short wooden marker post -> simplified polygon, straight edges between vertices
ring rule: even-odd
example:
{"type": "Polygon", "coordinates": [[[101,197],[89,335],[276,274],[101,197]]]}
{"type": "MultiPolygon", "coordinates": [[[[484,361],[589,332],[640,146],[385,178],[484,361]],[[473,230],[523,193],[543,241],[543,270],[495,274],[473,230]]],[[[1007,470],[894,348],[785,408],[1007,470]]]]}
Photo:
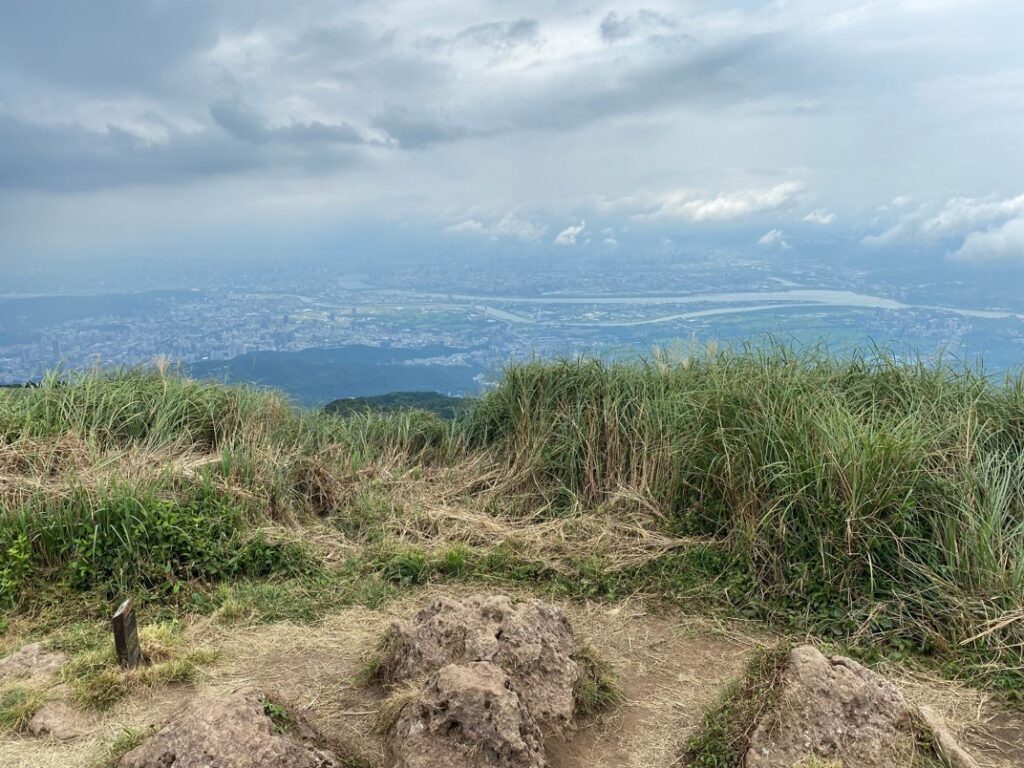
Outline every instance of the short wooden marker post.
{"type": "Polygon", "coordinates": [[[138,637],[137,622],[132,599],[130,598],[122,603],[113,616],[111,621],[114,637],[117,656],[121,666],[130,669],[136,668],[141,660],[141,650],[138,637]]]}

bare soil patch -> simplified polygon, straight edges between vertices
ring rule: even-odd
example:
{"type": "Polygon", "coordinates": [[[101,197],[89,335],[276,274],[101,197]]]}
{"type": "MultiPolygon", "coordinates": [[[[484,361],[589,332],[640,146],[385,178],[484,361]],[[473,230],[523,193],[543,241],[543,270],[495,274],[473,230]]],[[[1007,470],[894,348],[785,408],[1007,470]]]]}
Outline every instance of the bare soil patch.
{"type": "MultiPolygon", "coordinates": [[[[375,766],[383,766],[383,743],[374,727],[383,695],[377,688],[364,686],[361,678],[389,624],[407,618],[442,594],[457,598],[478,590],[448,586],[425,589],[377,610],[355,607],[339,612],[313,628],[286,623],[252,626],[223,626],[206,619],[193,621],[188,634],[196,644],[218,648],[222,655],[197,685],[175,685],[139,690],[94,721],[86,736],[67,742],[23,736],[0,735],[0,768],[90,768],[125,727],[143,730],[162,725],[197,695],[256,688],[271,695],[332,740],[340,753],[360,756],[375,766]]],[[[547,755],[551,768],[667,768],[676,760],[686,739],[698,729],[703,713],[713,706],[728,682],[741,674],[757,643],[771,644],[773,639],[756,624],[723,624],[680,613],[650,610],[639,600],[613,604],[562,604],[579,641],[589,644],[619,671],[627,700],[620,708],[583,724],[577,731],[548,738],[547,755]]],[[[922,676],[885,669],[911,701],[927,703],[940,712],[982,768],[1007,768],[1024,765],[1024,714],[998,708],[981,692],[922,676]]],[[[502,589],[508,594],[529,597],[529,593],[502,589]]]]}

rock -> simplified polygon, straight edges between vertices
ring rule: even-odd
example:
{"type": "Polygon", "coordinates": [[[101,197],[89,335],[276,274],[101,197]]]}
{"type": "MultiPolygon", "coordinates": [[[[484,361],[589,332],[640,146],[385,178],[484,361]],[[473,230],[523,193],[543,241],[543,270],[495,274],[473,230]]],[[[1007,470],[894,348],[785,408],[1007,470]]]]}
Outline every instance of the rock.
{"type": "Polygon", "coordinates": [[[286,734],[278,733],[273,722],[264,711],[259,695],[252,692],[241,692],[217,697],[196,699],[174,719],[140,745],[123,756],[117,764],[120,768],[278,768],[338,768],[342,763],[332,754],[295,741],[286,734]]]}
{"type": "Polygon", "coordinates": [[[921,722],[919,713],[907,703],[899,689],[870,670],[850,659],[842,657],[827,658],[813,647],[803,646],[792,650],[782,676],[780,697],[774,710],[764,716],[755,728],[745,759],[745,768],[789,768],[811,758],[864,768],[890,768],[909,765],[917,745],[917,733],[921,722]]]}
{"type": "Polygon", "coordinates": [[[429,678],[422,691],[401,708],[388,734],[387,743],[390,768],[545,768],[541,731],[506,673],[490,661],[446,665],[429,678]]]}
{"type": "Polygon", "coordinates": [[[50,738],[60,741],[68,741],[88,734],[93,727],[94,723],[88,716],[74,709],[64,702],[59,700],[45,703],[35,714],[28,724],[28,730],[33,736],[50,738]]]}
{"type": "Polygon", "coordinates": [[[574,688],[580,676],[579,668],[571,657],[574,647],[574,636],[568,620],[560,609],[538,601],[516,603],[504,596],[474,595],[462,601],[440,598],[414,616],[411,621],[397,623],[390,628],[385,641],[390,651],[381,668],[383,679],[392,683],[421,679],[452,663],[491,662],[504,670],[536,721],[543,728],[558,731],[572,726],[574,711],[574,688]]]}
{"type": "Polygon", "coordinates": [[[36,642],[25,646],[12,654],[0,659],[0,680],[22,678],[36,676],[49,676],[55,674],[67,660],[66,655],[58,652],[47,652],[41,642],[36,642]]]}

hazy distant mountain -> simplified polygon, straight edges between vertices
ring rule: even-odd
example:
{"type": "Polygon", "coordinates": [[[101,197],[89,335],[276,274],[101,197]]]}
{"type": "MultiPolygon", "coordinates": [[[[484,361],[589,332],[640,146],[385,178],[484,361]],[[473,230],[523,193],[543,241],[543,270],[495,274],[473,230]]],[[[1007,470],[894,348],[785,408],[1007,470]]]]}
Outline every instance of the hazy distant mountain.
{"type": "Polygon", "coordinates": [[[475,378],[482,371],[475,366],[428,362],[463,350],[437,345],[414,348],[373,347],[361,344],[329,349],[312,349],[295,352],[277,352],[263,351],[242,355],[227,361],[205,361],[188,364],[189,375],[232,383],[245,382],[282,390],[304,407],[319,407],[339,397],[363,397],[389,394],[397,391],[442,392],[457,394],[474,394],[480,388],[475,378]]]}

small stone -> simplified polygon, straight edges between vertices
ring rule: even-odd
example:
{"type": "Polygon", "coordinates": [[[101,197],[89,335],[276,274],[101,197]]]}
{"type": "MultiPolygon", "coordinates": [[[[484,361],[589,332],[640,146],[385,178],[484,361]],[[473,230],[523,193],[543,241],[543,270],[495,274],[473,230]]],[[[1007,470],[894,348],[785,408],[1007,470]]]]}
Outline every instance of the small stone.
{"type": "Polygon", "coordinates": [[[37,711],[28,724],[28,729],[31,734],[37,737],[51,738],[60,741],[68,741],[88,734],[94,724],[86,715],[74,709],[62,701],[52,701],[46,703],[37,711]]]}

